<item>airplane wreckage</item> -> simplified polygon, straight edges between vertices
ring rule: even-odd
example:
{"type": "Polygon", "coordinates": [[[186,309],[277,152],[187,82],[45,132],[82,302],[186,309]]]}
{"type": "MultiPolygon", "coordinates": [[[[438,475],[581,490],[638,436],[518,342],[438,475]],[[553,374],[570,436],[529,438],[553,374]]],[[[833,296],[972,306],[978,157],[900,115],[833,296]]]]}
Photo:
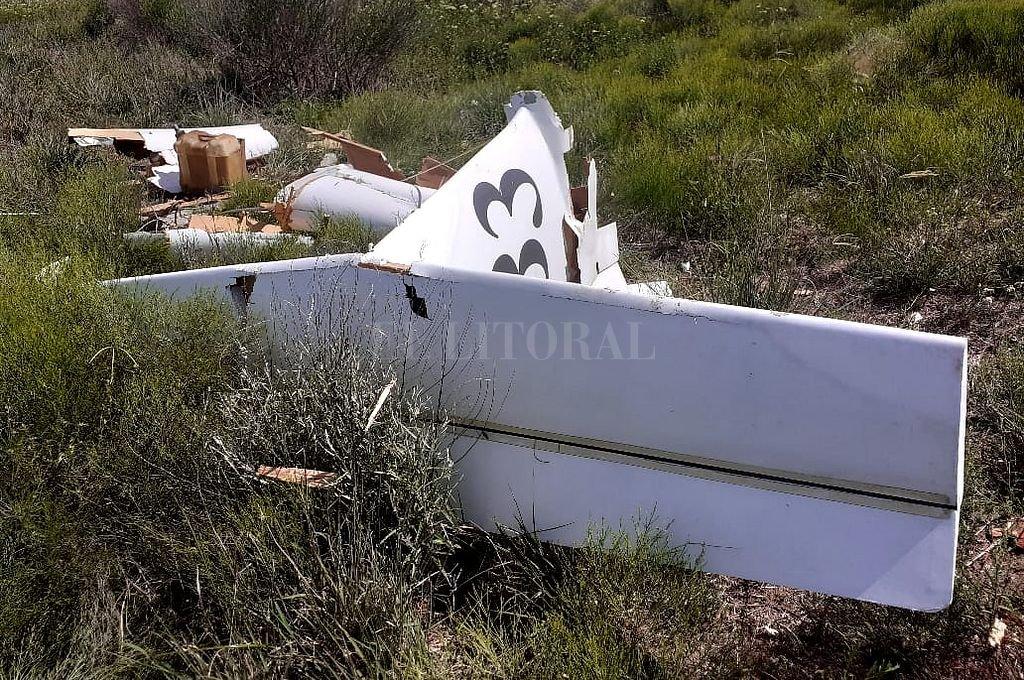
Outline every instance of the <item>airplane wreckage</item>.
{"type": "Polygon", "coordinates": [[[249,318],[259,318],[279,344],[295,337],[344,335],[393,366],[399,385],[421,390],[452,422],[451,452],[460,475],[459,498],[465,518],[488,530],[522,519],[546,541],[576,545],[595,522],[626,526],[641,513],[653,513],[677,545],[697,557],[708,571],[919,610],[939,610],[951,602],[962,492],[966,388],[966,342],[963,338],[667,297],[663,286],[627,283],[619,267],[616,226],[597,223],[596,171],[591,163],[585,199],[573,201],[564,159],[573,139],[540,92],[519,92],[506,107],[508,126],[435,189],[367,178],[345,165],[314,172],[318,187],[307,198],[320,201],[370,201],[380,230],[390,208],[366,186],[401,203],[394,212],[402,221],[366,253],[220,267],[125,279],[110,284],[186,297],[201,289],[213,291],[249,318]]]}

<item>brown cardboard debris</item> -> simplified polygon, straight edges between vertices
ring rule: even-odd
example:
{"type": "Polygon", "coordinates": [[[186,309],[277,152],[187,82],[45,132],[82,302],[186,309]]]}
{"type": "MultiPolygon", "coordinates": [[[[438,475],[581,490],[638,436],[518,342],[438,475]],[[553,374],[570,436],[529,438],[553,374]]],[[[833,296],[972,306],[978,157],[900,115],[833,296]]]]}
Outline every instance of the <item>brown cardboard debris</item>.
{"type": "Polygon", "coordinates": [[[336,142],[344,152],[348,161],[354,169],[397,180],[404,180],[404,175],[393,167],[381,151],[353,140],[344,133],[340,134],[331,133],[313,128],[303,127],[303,130],[317,138],[336,142]]]}
{"type": "Polygon", "coordinates": [[[90,137],[109,138],[118,141],[143,143],[144,139],[138,131],[133,129],[107,128],[69,128],[67,136],[70,138],[83,137],[90,137]]]}
{"type": "Polygon", "coordinates": [[[245,140],[226,133],[215,135],[195,130],[181,135],[174,144],[174,150],[179,160],[180,172],[180,185],[182,190],[196,192],[229,186],[248,176],[246,163],[245,140]]]}
{"type": "Polygon", "coordinates": [[[329,472],[305,469],[303,468],[275,467],[260,465],[257,472],[258,476],[283,482],[304,485],[308,487],[328,487],[336,481],[338,474],[329,472]]]}
{"type": "Polygon", "coordinates": [[[148,217],[164,215],[178,209],[193,207],[215,203],[225,200],[229,197],[229,193],[219,193],[188,200],[172,200],[148,206],[143,206],[140,210],[140,215],[148,217]]]}
{"type": "Polygon", "coordinates": [[[455,170],[441,161],[430,156],[426,156],[422,160],[420,172],[416,176],[416,185],[423,187],[437,189],[455,174],[455,170]]]}
{"type": "Polygon", "coordinates": [[[900,179],[922,179],[939,176],[939,173],[929,169],[919,170],[910,172],[900,175],[900,179]]]}
{"type": "Polygon", "coordinates": [[[292,203],[290,200],[284,203],[277,202],[267,203],[260,203],[259,207],[274,215],[275,219],[282,229],[290,231],[292,228],[291,223],[292,203]]]}
{"type": "Polygon", "coordinates": [[[380,150],[359,143],[351,140],[346,140],[339,137],[338,139],[349,162],[354,169],[397,180],[404,180],[404,175],[395,169],[380,150]]]}
{"type": "Polygon", "coordinates": [[[244,232],[270,234],[280,234],[284,230],[278,225],[261,225],[252,217],[245,215],[239,218],[228,215],[208,215],[192,214],[189,219],[188,228],[199,229],[211,233],[244,232]]]}

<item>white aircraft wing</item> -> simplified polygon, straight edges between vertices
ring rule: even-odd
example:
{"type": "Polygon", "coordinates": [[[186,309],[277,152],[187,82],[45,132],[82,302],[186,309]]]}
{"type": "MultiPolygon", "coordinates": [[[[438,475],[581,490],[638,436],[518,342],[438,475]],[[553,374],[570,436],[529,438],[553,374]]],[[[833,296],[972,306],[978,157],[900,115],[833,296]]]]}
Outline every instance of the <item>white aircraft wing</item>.
{"type": "Polygon", "coordinates": [[[449,414],[456,428],[452,447],[461,473],[460,498],[466,518],[486,528],[523,519],[546,540],[573,545],[597,522],[628,528],[636,517],[649,512],[709,571],[921,610],[941,609],[951,601],[961,496],[966,379],[966,342],[962,339],[840,321],[603,290],[587,286],[419,264],[406,271],[367,269],[355,254],[175,273],[122,281],[123,285],[185,295],[200,287],[218,291],[251,318],[261,318],[283,349],[293,336],[343,337],[364,346],[394,366],[405,386],[418,386],[449,414]]]}

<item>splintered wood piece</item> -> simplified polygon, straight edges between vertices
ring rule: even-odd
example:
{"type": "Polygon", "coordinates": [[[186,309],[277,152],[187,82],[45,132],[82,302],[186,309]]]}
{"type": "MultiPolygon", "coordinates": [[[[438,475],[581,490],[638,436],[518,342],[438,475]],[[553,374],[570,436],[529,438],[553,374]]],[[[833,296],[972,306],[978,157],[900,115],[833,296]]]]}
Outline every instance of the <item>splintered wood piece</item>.
{"type": "Polygon", "coordinates": [[[287,483],[304,485],[308,487],[320,488],[329,486],[334,483],[338,476],[337,473],[290,467],[275,467],[260,465],[256,474],[261,477],[287,483]]]}
{"type": "Polygon", "coordinates": [[[220,202],[230,197],[229,193],[218,193],[189,200],[172,200],[147,206],[143,206],[140,210],[140,215],[145,216],[154,216],[163,215],[173,211],[173,210],[220,202]]]}
{"type": "Polygon", "coordinates": [[[416,176],[416,184],[421,187],[437,189],[445,182],[449,180],[455,174],[455,170],[441,161],[430,156],[427,156],[422,159],[421,170],[416,176]]]}
{"type": "Polygon", "coordinates": [[[117,141],[136,142],[142,143],[144,139],[138,130],[132,129],[110,128],[69,128],[67,135],[70,138],[83,137],[93,137],[113,139],[117,141]]]}
{"type": "Polygon", "coordinates": [[[403,181],[404,175],[395,169],[380,150],[353,141],[338,137],[336,141],[340,142],[348,160],[354,169],[380,176],[403,181]]]}

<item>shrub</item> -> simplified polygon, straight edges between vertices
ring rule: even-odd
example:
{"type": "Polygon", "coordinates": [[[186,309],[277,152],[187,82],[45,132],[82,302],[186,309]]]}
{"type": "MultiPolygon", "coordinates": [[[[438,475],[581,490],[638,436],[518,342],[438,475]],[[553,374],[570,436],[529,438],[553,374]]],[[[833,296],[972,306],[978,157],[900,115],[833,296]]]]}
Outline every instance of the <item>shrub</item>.
{"type": "Polygon", "coordinates": [[[998,78],[1016,93],[1024,92],[1024,3],[1019,0],[1005,0],[1001,2],[988,2],[973,0],[950,0],[924,6],[914,11],[907,24],[908,42],[920,55],[941,72],[947,74],[968,71],[998,78]]]}
{"type": "Polygon", "coordinates": [[[840,2],[855,11],[862,12],[874,12],[882,14],[904,14],[922,5],[928,4],[934,0],[840,0],[840,2]]]}
{"type": "Polygon", "coordinates": [[[395,394],[385,401],[371,429],[365,423],[389,377],[382,368],[338,348],[320,348],[295,359],[302,370],[271,370],[260,353],[250,353],[231,314],[206,298],[176,305],[150,296],[131,300],[88,282],[89,270],[78,267],[45,284],[5,259],[0,304],[0,379],[20,389],[0,392],[0,450],[10,474],[3,480],[0,535],[7,548],[0,557],[0,662],[7,669],[76,661],[92,673],[126,666],[130,675],[171,672],[239,676],[380,674],[421,641],[420,605],[448,580],[441,578],[454,529],[450,460],[438,441],[443,424],[421,418],[415,400],[395,394]],[[254,475],[258,464],[309,467],[339,474],[333,486],[315,490],[262,481],[254,475]]]}
{"type": "Polygon", "coordinates": [[[695,27],[700,34],[707,35],[713,34],[723,11],[723,4],[717,0],[667,0],[671,22],[677,28],[695,27]]]}
{"type": "Polygon", "coordinates": [[[305,0],[283,3],[272,0],[246,0],[239,2],[208,0],[192,16],[189,28],[198,35],[199,48],[215,57],[229,83],[248,99],[265,102],[283,98],[318,98],[343,96],[377,85],[415,25],[415,5],[397,0],[305,0]]]}
{"type": "Polygon", "coordinates": [[[507,39],[514,40],[530,37],[536,41],[538,52],[543,59],[577,69],[583,69],[601,60],[624,54],[642,39],[645,33],[645,26],[633,17],[619,15],[607,4],[599,3],[581,13],[574,13],[563,8],[542,6],[520,18],[518,23],[514,25],[507,39]]]}
{"type": "Polygon", "coordinates": [[[508,531],[473,543],[480,560],[464,580],[464,601],[452,635],[457,651],[454,659],[447,660],[472,670],[467,677],[545,678],[659,678],[692,677],[713,664],[710,624],[718,607],[718,594],[712,583],[695,570],[694,561],[671,546],[666,532],[649,516],[614,530],[604,525],[592,527],[587,542],[573,551],[542,543],[535,534],[508,531]]]}

